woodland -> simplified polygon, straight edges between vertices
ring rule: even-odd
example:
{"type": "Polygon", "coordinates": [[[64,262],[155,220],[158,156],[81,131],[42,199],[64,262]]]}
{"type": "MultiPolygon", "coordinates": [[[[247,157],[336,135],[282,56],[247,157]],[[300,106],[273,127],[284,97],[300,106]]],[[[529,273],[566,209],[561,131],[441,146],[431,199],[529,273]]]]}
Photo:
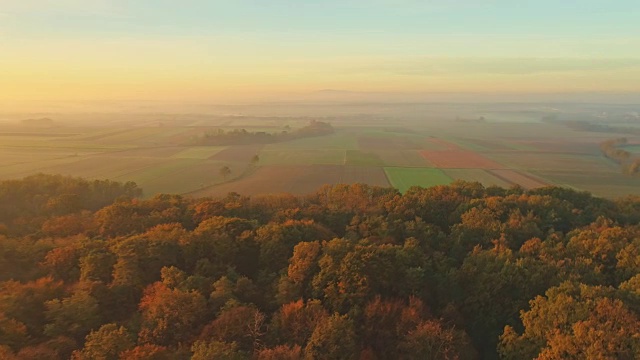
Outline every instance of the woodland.
{"type": "Polygon", "coordinates": [[[330,123],[315,120],[311,120],[306,126],[289,132],[290,128],[274,133],[262,131],[256,131],[252,132],[245,129],[235,129],[228,131],[219,128],[214,130],[205,132],[203,135],[189,141],[196,145],[209,146],[232,145],[267,144],[288,141],[305,138],[321,136],[332,134],[336,132],[330,123]]]}
{"type": "Polygon", "coordinates": [[[640,196],[609,200],[565,188],[549,187],[536,189],[485,187],[478,183],[457,181],[450,185],[427,188],[414,187],[401,195],[396,189],[362,185],[327,185],[308,195],[276,194],[250,197],[235,193],[219,198],[196,198],[162,194],[146,200],[135,183],[121,183],[42,174],[0,183],[0,359],[8,359],[362,359],[638,359],[640,353],[640,196]]]}

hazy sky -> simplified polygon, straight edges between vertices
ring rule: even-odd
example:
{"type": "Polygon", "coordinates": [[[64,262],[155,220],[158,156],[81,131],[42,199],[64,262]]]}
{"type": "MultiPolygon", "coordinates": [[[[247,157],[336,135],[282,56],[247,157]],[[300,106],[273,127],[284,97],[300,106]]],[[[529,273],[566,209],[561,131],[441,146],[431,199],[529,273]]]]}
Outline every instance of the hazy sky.
{"type": "Polygon", "coordinates": [[[143,99],[212,101],[329,89],[380,92],[640,92],[640,1],[636,0],[420,0],[111,0],[0,0],[0,105],[28,101],[143,99]]]}

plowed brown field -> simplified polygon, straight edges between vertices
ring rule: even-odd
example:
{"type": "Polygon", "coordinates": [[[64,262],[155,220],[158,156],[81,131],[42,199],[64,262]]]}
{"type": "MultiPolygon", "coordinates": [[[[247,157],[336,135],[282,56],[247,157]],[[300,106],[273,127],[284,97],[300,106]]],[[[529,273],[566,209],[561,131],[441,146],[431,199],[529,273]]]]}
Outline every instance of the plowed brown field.
{"type": "Polygon", "coordinates": [[[472,151],[460,150],[446,150],[444,151],[424,151],[420,152],[422,156],[437,167],[445,169],[502,169],[506,167],[481,155],[472,151]]]}

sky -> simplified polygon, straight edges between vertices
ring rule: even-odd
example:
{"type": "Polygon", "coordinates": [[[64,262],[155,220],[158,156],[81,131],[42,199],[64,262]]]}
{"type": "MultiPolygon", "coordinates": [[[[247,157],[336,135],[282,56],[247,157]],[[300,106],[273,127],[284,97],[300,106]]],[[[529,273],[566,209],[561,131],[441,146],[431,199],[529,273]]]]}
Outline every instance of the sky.
{"type": "Polygon", "coordinates": [[[640,93],[640,1],[634,0],[507,0],[142,0],[0,0],[0,105],[58,101],[146,100],[220,102],[242,99],[266,99],[329,89],[342,91],[376,93],[520,93],[524,94],[585,93],[640,93]]]}

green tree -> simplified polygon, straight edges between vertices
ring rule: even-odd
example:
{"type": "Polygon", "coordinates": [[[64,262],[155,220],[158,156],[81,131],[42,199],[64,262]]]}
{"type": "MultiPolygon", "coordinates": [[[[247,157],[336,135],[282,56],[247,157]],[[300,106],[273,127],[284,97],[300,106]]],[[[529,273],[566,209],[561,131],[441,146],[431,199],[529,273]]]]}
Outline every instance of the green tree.
{"type": "Polygon", "coordinates": [[[118,360],[121,352],[128,350],[134,347],[134,343],[126,328],[112,323],[101,326],[98,330],[92,332],[86,337],[83,349],[75,351],[73,355],[73,360],[118,360]]]}
{"type": "Polygon", "coordinates": [[[82,290],[75,292],[73,295],[67,298],[50,300],[45,303],[46,308],[45,315],[48,322],[44,329],[44,333],[48,336],[53,337],[63,335],[72,337],[80,341],[94,328],[100,324],[101,318],[97,300],[86,291],[82,290]]]}

